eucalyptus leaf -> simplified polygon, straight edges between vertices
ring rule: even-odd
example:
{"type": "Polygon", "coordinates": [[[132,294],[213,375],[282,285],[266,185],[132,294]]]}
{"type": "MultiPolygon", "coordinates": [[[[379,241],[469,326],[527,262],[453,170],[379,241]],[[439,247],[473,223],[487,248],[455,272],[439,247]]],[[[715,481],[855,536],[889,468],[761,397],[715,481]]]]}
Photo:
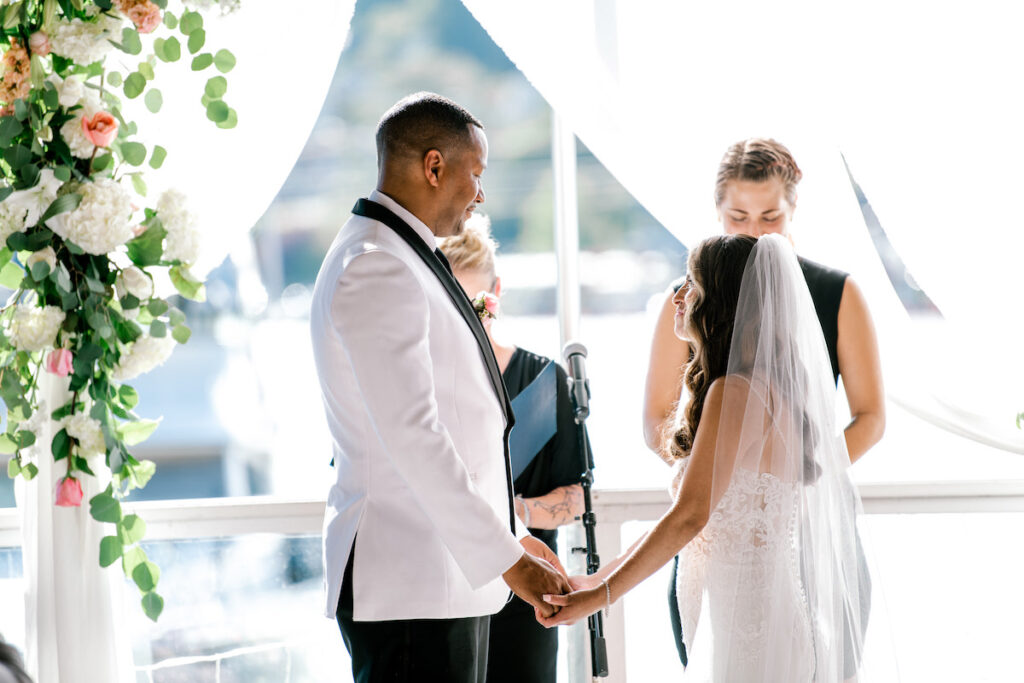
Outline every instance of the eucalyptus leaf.
{"type": "Polygon", "coordinates": [[[153,298],[147,305],[147,310],[155,317],[161,316],[168,311],[169,307],[165,300],[157,298],[153,298]]]}
{"type": "Polygon", "coordinates": [[[122,511],[119,501],[111,495],[108,490],[97,495],[90,499],[90,515],[96,520],[101,522],[118,523],[122,518],[122,511]]]}
{"type": "Polygon", "coordinates": [[[173,284],[180,294],[186,298],[196,301],[201,302],[205,301],[205,288],[202,283],[195,279],[187,269],[180,266],[175,266],[169,269],[168,274],[173,284]]]}
{"type": "Polygon", "coordinates": [[[146,84],[146,80],[143,75],[137,72],[133,72],[127,76],[124,82],[124,93],[129,99],[133,99],[141,95],[145,88],[146,84]]]}
{"type": "Polygon", "coordinates": [[[145,551],[141,548],[136,546],[125,549],[122,558],[122,565],[125,575],[130,576],[136,567],[148,560],[145,551]]]}
{"type": "Polygon", "coordinates": [[[154,320],[150,325],[150,336],[158,338],[162,338],[165,337],[167,332],[165,322],[158,320],[154,320]]]}
{"type": "Polygon", "coordinates": [[[221,100],[216,100],[209,103],[206,110],[207,118],[216,123],[227,121],[230,115],[230,109],[228,105],[221,100]]]}
{"type": "Polygon", "coordinates": [[[31,265],[30,272],[32,279],[37,282],[41,282],[46,279],[50,272],[49,264],[44,261],[37,261],[31,265]]]}
{"type": "Polygon", "coordinates": [[[161,90],[153,88],[146,93],[144,101],[150,112],[155,113],[159,112],[163,103],[161,90]]]}
{"type": "Polygon", "coordinates": [[[146,560],[135,567],[132,571],[131,575],[133,580],[142,592],[152,591],[156,586],[160,577],[160,572],[158,567],[153,562],[146,560]]]}
{"type": "Polygon", "coordinates": [[[204,46],[206,37],[205,30],[200,28],[195,30],[189,34],[189,37],[187,43],[188,49],[191,54],[196,54],[204,46]]]}
{"type": "Polygon", "coordinates": [[[151,591],[144,594],[141,601],[142,607],[146,616],[156,623],[164,607],[164,601],[162,597],[155,592],[151,591]]]}
{"type": "Polygon", "coordinates": [[[107,81],[111,86],[115,87],[119,87],[123,83],[123,79],[120,73],[116,71],[109,71],[106,76],[107,81]]]}
{"type": "Polygon", "coordinates": [[[189,10],[187,10],[181,15],[180,26],[180,31],[185,35],[189,35],[196,30],[203,29],[203,16],[197,12],[189,10]]]}
{"type": "Polygon", "coordinates": [[[128,385],[122,385],[118,390],[118,398],[125,407],[130,410],[138,404],[138,393],[134,388],[128,385]]]}
{"type": "Polygon", "coordinates": [[[133,477],[135,478],[137,487],[141,488],[145,487],[155,473],[156,469],[155,463],[149,460],[143,460],[132,468],[133,477]]]}
{"type": "Polygon", "coordinates": [[[0,454],[10,455],[16,453],[18,449],[18,447],[14,440],[7,434],[0,434],[0,454]]]}
{"type": "Polygon", "coordinates": [[[140,166],[145,162],[147,151],[145,146],[141,143],[132,141],[133,142],[125,142],[121,144],[121,153],[125,161],[132,166],[140,166]]]}
{"type": "Polygon", "coordinates": [[[148,81],[152,81],[155,77],[155,72],[153,66],[147,62],[141,62],[138,66],[138,72],[148,81]]]}
{"type": "Polygon", "coordinates": [[[152,169],[159,169],[162,165],[167,155],[166,149],[158,145],[153,148],[150,158],[149,164],[152,169]]]}
{"type": "Polygon", "coordinates": [[[191,69],[194,71],[200,71],[207,68],[216,62],[214,56],[209,53],[203,53],[194,57],[191,64],[191,69]]]}
{"type": "Polygon", "coordinates": [[[106,536],[101,539],[100,546],[100,557],[99,562],[101,567],[108,567],[122,557],[124,544],[118,536],[106,536]]]}
{"type": "Polygon", "coordinates": [[[143,419],[120,424],[116,430],[119,438],[128,446],[132,446],[142,442],[149,438],[159,425],[161,420],[153,420],[143,419]]]}
{"type": "Polygon", "coordinates": [[[217,127],[223,129],[230,129],[235,127],[238,121],[237,112],[233,108],[229,108],[227,119],[217,122],[217,127]]]}
{"type": "Polygon", "coordinates": [[[111,165],[113,161],[112,155],[109,153],[105,153],[94,158],[92,165],[92,169],[94,172],[98,172],[106,170],[111,165]]]}
{"type": "Polygon", "coordinates": [[[5,116],[0,119],[0,147],[7,147],[13,139],[22,133],[24,129],[24,125],[13,116],[5,116]]]}
{"type": "Polygon", "coordinates": [[[214,58],[214,63],[217,69],[222,73],[226,73],[232,70],[236,64],[236,59],[232,52],[226,49],[221,49],[216,54],[214,58]]]}
{"type": "Polygon", "coordinates": [[[122,37],[120,49],[130,55],[137,55],[141,53],[142,49],[142,44],[138,33],[134,28],[126,27],[122,30],[122,37]]]}
{"type": "Polygon", "coordinates": [[[24,278],[24,272],[20,266],[14,262],[9,262],[0,269],[0,285],[8,289],[17,290],[24,278]]]}
{"type": "Polygon", "coordinates": [[[135,514],[126,515],[118,526],[118,530],[120,538],[124,545],[132,545],[141,541],[145,534],[146,526],[144,520],[135,514]]]}
{"type": "Polygon", "coordinates": [[[57,215],[74,210],[78,207],[82,200],[82,195],[77,193],[69,193],[61,196],[54,200],[41,216],[39,222],[42,223],[57,215]]]}
{"type": "Polygon", "coordinates": [[[36,477],[38,473],[38,468],[35,464],[30,462],[22,468],[21,475],[26,481],[30,481],[36,477]]]}
{"type": "Polygon", "coordinates": [[[147,193],[148,189],[141,173],[132,173],[131,176],[132,183],[134,188],[139,195],[145,197],[147,193]]]}
{"type": "Polygon", "coordinates": [[[21,471],[21,467],[19,462],[17,458],[12,458],[8,461],[8,465],[7,472],[9,478],[13,479],[19,475],[21,471]]]}
{"type": "Polygon", "coordinates": [[[174,62],[181,58],[181,45],[177,38],[172,36],[161,42],[159,48],[156,47],[157,43],[155,40],[154,45],[156,51],[157,57],[166,62],[174,62]]]}
{"type": "Polygon", "coordinates": [[[143,268],[158,264],[163,254],[163,240],[167,233],[158,219],[154,218],[145,232],[127,243],[128,257],[138,266],[143,268]]]}
{"type": "Polygon", "coordinates": [[[227,87],[227,80],[222,76],[216,76],[209,79],[206,84],[204,92],[209,97],[214,100],[221,98],[226,93],[227,87]]]}
{"type": "Polygon", "coordinates": [[[178,20],[175,14],[168,11],[163,13],[163,23],[170,29],[175,29],[178,25],[178,20]]]}
{"type": "Polygon", "coordinates": [[[187,343],[190,338],[191,334],[190,328],[184,325],[177,325],[172,328],[172,336],[177,343],[182,344],[187,343]]]}

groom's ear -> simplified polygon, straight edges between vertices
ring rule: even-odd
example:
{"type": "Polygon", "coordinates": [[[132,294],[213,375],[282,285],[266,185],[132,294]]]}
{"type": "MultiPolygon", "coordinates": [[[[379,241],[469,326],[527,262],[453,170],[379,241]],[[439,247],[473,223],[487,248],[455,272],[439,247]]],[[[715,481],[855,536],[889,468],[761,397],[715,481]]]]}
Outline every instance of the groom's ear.
{"type": "Polygon", "coordinates": [[[440,151],[436,149],[429,149],[423,157],[423,171],[426,179],[429,184],[434,187],[438,187],[440,183],[440,178],[444,171],[445,160],[440,151]]]}

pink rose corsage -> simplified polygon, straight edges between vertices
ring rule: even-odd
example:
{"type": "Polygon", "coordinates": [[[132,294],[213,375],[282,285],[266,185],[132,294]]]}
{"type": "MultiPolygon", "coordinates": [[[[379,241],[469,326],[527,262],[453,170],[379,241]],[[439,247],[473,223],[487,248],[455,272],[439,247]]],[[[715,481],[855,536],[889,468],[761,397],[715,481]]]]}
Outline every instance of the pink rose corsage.
{"type": "Polygon", "coordinates": [[[481,322],[485,322],[489,319],[493,319],[497,318],[498,306],[499,305],[498,298],[493,294],[482,290],[472,301],[473,307],[481,322]]]}

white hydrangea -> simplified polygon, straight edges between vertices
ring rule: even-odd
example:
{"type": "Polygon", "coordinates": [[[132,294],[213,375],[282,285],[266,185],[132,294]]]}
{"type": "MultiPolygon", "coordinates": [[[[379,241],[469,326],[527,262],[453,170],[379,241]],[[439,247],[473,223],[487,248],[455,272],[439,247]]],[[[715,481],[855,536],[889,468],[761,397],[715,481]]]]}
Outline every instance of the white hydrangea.
{"type": "Polygon", "coordinates": [[[49,37],[52,52],[73,61],[79,65],[86,66],[103,58],[113,47],[109,40],[120,40],[122,17],[99,13],[97,8],[92,7],[92,16],[87,22],[77,17],[71,20],[57,19],[49,37]]]}
{"type": "MultiPolygon", "coordinates": [[[[34,434],[36,438],[35,442],[32,446],[21,450],[22,460],[23,464],[35,460],[36,452],[42,444],[43,428],[50,418],[50,411],[46,402],[41,400],[38,405],[37,408],[29,418],[20,422],[17,428],[18,431],[28,431],[34,434]]],[[[49,449],[49,445],[47,444],[47,453],[49,449]]]]}
{"type": "Polygon", "coordinates": [[[154,285],[152,279],[136,266],[132,266],[123,269],[116,279],[115,288],[119,297],[123,297],[125,293],[129,294],[143,301],[152,297],[154,292],[154,285]]]}
{"type": "Polygon", "coordinates": [[[75,439],[78,443],[79,455],[88,459],[104,456],[106,452],[106,446],[101,424],[97,420],[82,412],[79,412],[61,419],[60,425],[70,437],[75,439]]]}
{"type": "Polygon", "coordinates": [[[156,211],[167,233],[163,255],[166,260],[178,260],[186,264],[194,264],[199,257],[200,241],[199,233],[196,226],[196,215],[187,208],[185,194],[173,189],[169,189],[162,194],[158,201],[156,211]]]}
{"type": "Polygon", "coordinates": [[[53,169],[45,168],[39,172],[39,178],[35,186],[30,188],[13,192],[3,203],[24,209],[27,213],[24,219],[25,226],[32,226],[36,224],[41,216],[57,197],[58,191],[64,182],[56,178],[53,169]]]}
{"type": "Polygon", "coordinates": [[[19,350],[28,351],[39,351],[52,347],[54,343],[58,332],[65,319],[65,313],[57,306],[46,306],[40,307],[33,305],[19,304],[14,313],[10,328],[10,339],[13,346],[19,350]]]}
{"type": "Polygon", "coordinates": [[[222,14],[228,14],[238,10],[241,4],[241,0],[183,0],[183,4],[187,6],[193,7],[199,10],[208,10],[215,6],[218,7],[222,14]]]}
{"type": "Polygon", "coordinates": [[[68,109],[76,105],[85,97],[86,91],[84,84],[83,78],[77,75],[72,75],[65,79],[55,73],[48,76],[47,80],[54,85],[58,94],[58,101],[61,107],[68,109]]]}
{"type": "Polygon", "coordinates": [[[98,96],[91,91],[86,91],[74,104],[81,104],[82,108],[74,112],[75,115],[61,126],[60,133],[62,138],[68,146],[73,156],[84,159],[92,158],[95,147],[86,135],[82,127],[82,120],[83,116],[91,119],[97,112],[103,110],[103,105],[98,96]]]}
{"type": "Polygon", "coordinates": [[[27,209],[5,200],[0,203],[0,248],[6,245],[6,241],[9,236],[16,232],[24,232],[26,229],[26,221],[27,209]]]}
{"type": "Polygon", "coordinates": [[[176,342],[169,335],[164,337],[154,337],[145,334],[134,342],[127,345],[122,353],[118,366],[114,368],[111,374],[112,379],[118,382],[123,382],[148,372],[165,362],[173,351],[176,342]]]}
{"type": "Polygon", "coordinates": [[[92,182],[82,184],[77,191],[82,195],[82,201],[76,209],[49,219],[46,223],[55,233],[81,247],[84,251],[96,255],[107,254],[133,237],[131,220],[133,212],[131,194],[117,182],[108,178],[98,178],[92,182]]]}

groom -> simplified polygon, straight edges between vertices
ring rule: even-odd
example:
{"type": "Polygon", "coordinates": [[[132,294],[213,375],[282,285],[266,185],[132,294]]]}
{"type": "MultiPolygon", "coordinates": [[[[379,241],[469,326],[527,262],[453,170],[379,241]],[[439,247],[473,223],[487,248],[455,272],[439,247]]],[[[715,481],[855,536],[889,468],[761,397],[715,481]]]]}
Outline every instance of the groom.
{"type": "Polygon", "coordinates": [[[336,616],[358,680],[484,682],[490,617],[507,602],[509,588],[545,615],[552,613],[542,594],[568,592],[568,582],[555,568],[558,559],[515,520],[506,441],[513,419],[500,373],[484,331],[434,239],[458,233],[484,195],[480,180],[487,162],[487,143],[482,124],[458,104],[432,93],[417,93],[401,100],[382,116],[377,132],[378,188],[357,204],[329,250],[316,281],[311,314],[313,349],[333,445],[337,478],[328,495],[323,540],[328,616],[336,616]]]}

